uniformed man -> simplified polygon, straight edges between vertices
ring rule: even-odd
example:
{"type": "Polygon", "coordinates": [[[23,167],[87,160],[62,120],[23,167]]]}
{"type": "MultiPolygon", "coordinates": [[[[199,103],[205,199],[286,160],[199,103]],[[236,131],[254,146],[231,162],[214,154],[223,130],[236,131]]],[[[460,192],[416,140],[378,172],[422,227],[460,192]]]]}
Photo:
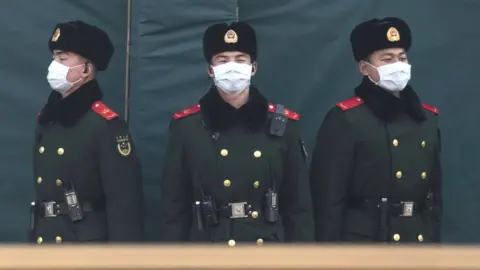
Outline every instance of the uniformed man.
{"type": "Polygon", "coordinates": [[[38,116],[38,124],[35,132],[34,159],[33,163],[36,198],[32,208],[31,238],[39,244],[51,242],[55,243],[70,242],[141,241],[143,236],[142,189],[140,165],[126,123],[101,101],[103,95],[96,78],[97,71],[105,71],[114,52],[114,48],[107,34],[100,29],[80,21],[72,21],[56,25],[47,44],[54,57],[48,69],[47,78],[52,90],[47,103],[38,116]]]}
{"type": "Polygon", "coordinates": [[[199,104],[175,113],[171,122],[169,140],[162,181],[161,212],[163,219],[161,233],[164,241],[201,241],[222,242],[231,246],[241,242],[262,244],[267,242],[300,241],[313,240],[313,223],[305,148],[300,133],[299,115],[279,104],[270,104],[257,88],[250,86],[250,80],[257,70],[257,49],[256,34],[250,25],[239,22],[230,24],[223,23],[210,26],[204,34],[203,43],[204,55],[208,64],[208,75],[213,78],[214,86],[200,99],[199,104]]]}
{"type": "Polygon", "coordinates": [[[403,20],[396,18],[386,18],[369,20],[358,25],[351,34],[351,40],[354,57],[358,63],[360,72],[364,77],[360,85],[356,87],[354,97],[339,103],[328,112],[319,131],[312,159],[310,174],[314,206],[316,237],[317,241],[407,242],[431,242],[440,240],[441,182],[440,151],[441,147],[438,117],[439,111],[434,107],[421,103],[414,89],[408,84],[410,77],[410,67],[407,55],[412,39],[409,27],[403,20]]]}

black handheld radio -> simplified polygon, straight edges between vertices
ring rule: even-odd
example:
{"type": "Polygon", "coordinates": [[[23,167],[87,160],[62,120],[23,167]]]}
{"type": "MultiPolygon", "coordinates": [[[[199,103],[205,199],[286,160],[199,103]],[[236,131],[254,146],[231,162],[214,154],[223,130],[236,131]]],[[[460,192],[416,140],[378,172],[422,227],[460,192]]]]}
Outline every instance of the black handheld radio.
{"type": "Polygon", "coordinates": [[[68,208],[69,216],[72,222],[74,222],[79,221],[83,219],[83,213],[82,208],[78,200],[78,199],[74,186],[73,182],[70,181],[70,189],[66,189],[65,192],[65,200],[67,204],[68,208]]]}

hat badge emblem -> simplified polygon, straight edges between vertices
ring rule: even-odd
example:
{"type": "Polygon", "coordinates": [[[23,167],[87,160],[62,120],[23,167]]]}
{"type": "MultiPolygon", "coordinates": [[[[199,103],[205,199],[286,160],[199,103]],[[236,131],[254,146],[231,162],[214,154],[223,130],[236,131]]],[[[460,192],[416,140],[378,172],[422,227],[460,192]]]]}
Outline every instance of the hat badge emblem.
{"type": "Polygon", "coordinates": [[[54,42],[55,42],[59,39],[60,35],[60,28],[57,28],[52,36],[51,40],[54,42]]]}
{"type": "Polygon", "coordinates": [[[390,27],[387,32],[387,39],[391,42],[396,42],[400,40],[400,34],[396,28],[394,27],[390,27]]]}
{"type": "Polygon", "coordinates": [[[230,29],[225,35],[224,38],[225,43],[237,43],[238,41],[238,37],[235,31],[230,29]]]}

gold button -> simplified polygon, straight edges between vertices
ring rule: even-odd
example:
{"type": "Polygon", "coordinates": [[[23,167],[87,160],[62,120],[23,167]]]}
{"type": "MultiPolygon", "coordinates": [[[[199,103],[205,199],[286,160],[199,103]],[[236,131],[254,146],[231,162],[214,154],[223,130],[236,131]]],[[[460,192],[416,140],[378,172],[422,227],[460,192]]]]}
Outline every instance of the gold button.
{"type": "Polygon", "coordinates": [[[65,151],[64,150],[63,148],[58,148],[57,152],[59,156],[60,155],[63,155],[65,151]]]}
{"type": "Polygon", "coordinates": [[[44,153],[45,149],[42,145],[41,148],[40,146],[38,151],[40,152],[38,153],[42,153],[40,154],[44,153]]]}
{"type": "Polygon", "coordinates": [[[42,183],[43,179],[40,177],[37,178],[37,183],[40,184],[42,183]]]}
{"type": "Polygon", "coordinates": [[[397,147],[399,143],[400,142],[396,139],[394,139],[392,143],[394,147],[397,147]]]}
{"type": "Polygon", "coordinates": [[[55,239],[56,243],[61,243],[62,242],[62,238],[59,236],[58,235],[55,239]]]}
{"type": "Polygon", "coordinates": [[[399,170],[396,174],[396,176],[398,179],[402,178],[402,172],[400,171],[399,170]]]}
{"type": "Polygon", "coordinates": [[[254,188],[258,188],[260,184],[259,181],[255,181],[253,184],[254,188]]]}
{"type": "Polygon", "coordinates": [[[257,245],[263,245],[264,242],[263,239],[259,238],[257,241],[257,245]]]}
{"type": "Polygon", "coordinates": [[[419,242],[423,242],[424,238],[423,239],[423,235],[419,234],[417,239],[418,239],[419,242]]]}
{"type": "Polygon", "coordinates": [[[398,234],[394,234],[393,239],[395,241],[399,241],[400,239],[400,235],[398,234]]]}
{"type": "Polygon", "coordinates": [[[236,245],[236,244],[235,240],[229,240],[228,243],[229,246],[232,247],[236,245]]]}
{"type": "Polygon", "coordinates": [[[59,186],[63,185],[62,184],[62,180],[58,179],[56,181],[56,185],[59,186]]]}
{"type": "Polygon", "coordinates": [[[426,172],[422,172],[421,174],[421,178],[424,179],[428,178],[427,177],[427,176],[426,172]]]}
{"type": "Polygon", "coordinates": [[[258,150],[254,152],[254,157],[256,158],[260,158],[262,154],[260,150],[259,152],[258,150]]]}
{"type": "Polygon", "coordinates": [[[230,187],[231,185],[231,181],[227,179],[223,181],[225,182],[223,183],[225,187],[230,187]]]}
{"type": "Polygon", "coordinates": [[[257,211],[253,211],[251,214],[252,218],[254,218],[254,219],[258,217],[258,215],[259,215],[257,211]]]}
{"type": "Polygon", "coordinates": [[[424,141],[421,142],[421,147],[424,148],[426,147],[426,142],[424,141]]]}
{"type": "Polygon", "coordinates": [[[42,244],[43,242],[43,238],[42,237],[38,237],[37,240],[37,244],[42,244]]]}
{"type": "Polygon", "coordinates": [[[228,150],[226,149],[222,149],[220,152],[221,155],[225,157],[226,156],[228,155],[228,150]]]}

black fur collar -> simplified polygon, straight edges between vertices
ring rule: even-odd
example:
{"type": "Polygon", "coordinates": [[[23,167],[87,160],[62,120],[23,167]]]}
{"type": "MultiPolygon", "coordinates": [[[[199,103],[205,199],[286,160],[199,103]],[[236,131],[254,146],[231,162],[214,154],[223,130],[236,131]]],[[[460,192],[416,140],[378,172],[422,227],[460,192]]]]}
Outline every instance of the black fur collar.
{"type": "Polygon", "coordinates": [[[262,127],[266,120],[268,115],[268,103],[265,97],[253,86],[250,87],[249,99],[247,103],[238,109],[233,107],[222,99],[217,89],[213,86],[206,95],[201,98],[200,103],[202,113],[205,124],[215,131],[221,131],[225,130],[231,126],[239,123],[247,125],[251,130],[258,130],[262,127]]]}
{"type": "Polygon", "coordinates": [[[55,91],[50,94],[47,104],[45,105],[40,114],[38,120],[40,125],[45,125],[53,121],[57,121],[64,126],[72,126],[90,110],[93,103],[102,99],[103,95],[96,80],[88,82],[80,88],[70,95],[63,99],[61,94],[55,91]]]}
{"type": "Polygon", "coordinates": [[[418,122],[422,122],[426,119],[424,110],[418,96],[410,85],[400,92],[400,98],[397,98],[386,90],[374,84],[368,77],[364,77],[363,81],[359,86],[355,88],[355,94],[364,100],[366,106],[369,107],[376,116],[384,121],[391,121],[395,119],[399,112],[403,111],[410,115],[412,118],[418,122]]]}

